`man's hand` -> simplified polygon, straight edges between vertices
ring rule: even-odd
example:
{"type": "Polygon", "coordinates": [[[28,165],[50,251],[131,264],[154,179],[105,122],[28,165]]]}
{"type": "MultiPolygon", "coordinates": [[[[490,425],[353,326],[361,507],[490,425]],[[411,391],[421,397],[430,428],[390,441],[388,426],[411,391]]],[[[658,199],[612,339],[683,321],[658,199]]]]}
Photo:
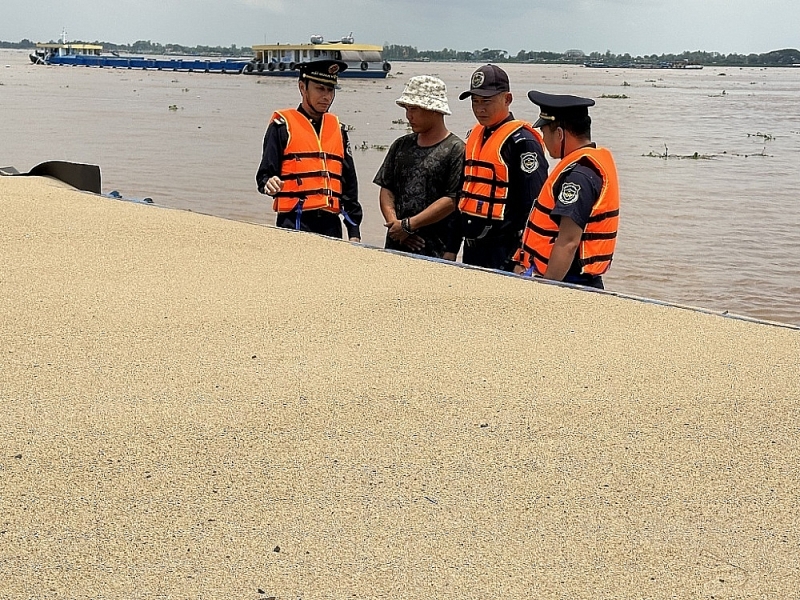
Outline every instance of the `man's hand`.
{"type": "Polygon", "coordinates": [[[402,242],[410,236],[402,229],[401,220],[397,219],[393,220],[385,223],[384,225],[388,230],[388,236],[392,239],[398,242],[402,242]]]}
{"type": "Polygon", "coordinates": [[[513,269],[513,273],[520,275],[525,273],[526,269],[520,264],[516,264],[513,269]]]}
{"type": "Polygon", "coordinates": [[[407,247],[411,250],[416,252],[425,247],[425,242],[423,238],[415,234],[408,234],[402,227],[401,220],[395,219],[384,224],[384,225],[388,230],[389,237],[407,247]]]}
{"type": "Polygon", "coordinates": [[[266,182],[264,187],[266,194],[273,196],[279,192],[283,188],[284,182],[277,176],[271,176],[266,182]]]}
{"type": "Polygon", "coordinates": [[[424,239],[417,235],[413,234],[406,237],[406,239],[401,243],[406,246],[413,251],[417,252],[421,250],[425,247],[425,243],[424,239]]]}
{"type": "Polygon", "coordinates": [[[359,243],[361,242],[361,238],[357,237],[349,237],[349,240],[350,242],[359,243]]]}
{"type": "Polygon", "coordinates": [[[457,256],[456,253],[449,252],[445,252],[441,257],[445,260],[451,261],[455,261],[457,256]]]}

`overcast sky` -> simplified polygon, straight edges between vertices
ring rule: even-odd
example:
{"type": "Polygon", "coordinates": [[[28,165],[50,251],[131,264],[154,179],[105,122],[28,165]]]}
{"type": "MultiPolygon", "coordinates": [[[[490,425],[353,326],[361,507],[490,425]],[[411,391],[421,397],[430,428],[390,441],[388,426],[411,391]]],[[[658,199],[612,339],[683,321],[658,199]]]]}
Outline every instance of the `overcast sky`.
{"type": "Polygon", "coordinates": [[[357,42],[379,44],[390,43],[416,46],[419,50],[450,48],[469,51],[486,47],[517,53],[520,49],[562,52],[569,49],[642,55],[699,50],[747,54],[800,46],[800,2],[796,0],[339,0],[11,0],[3,0],[0,15],[0,40],[15,41],[25,38],[40,42],[58,38],[65,27],[69,39],[130,43],[139,40],[187,45],[236,46],[281,42],[306,42],[313,33],[331,40],[353,32],[357,42]]]}

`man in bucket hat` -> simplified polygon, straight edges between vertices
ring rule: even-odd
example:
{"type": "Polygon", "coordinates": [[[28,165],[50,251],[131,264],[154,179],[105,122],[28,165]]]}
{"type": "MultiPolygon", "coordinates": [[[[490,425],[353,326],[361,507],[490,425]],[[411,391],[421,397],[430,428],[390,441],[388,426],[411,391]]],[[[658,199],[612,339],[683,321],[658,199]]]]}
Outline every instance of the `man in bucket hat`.
{"type": "Polygon", "coordinates": [[[506,71],[495,65],[487,64],[477,69],[470,78],[470,89],[460,94],[459,99],[471,98],[472,109],[478,123],[469,134],[466,146],[465,175],[459,202],[457,220],[459,235],[455,235],[447,257],[454,258],[464,237],[463,263],[495,269],[511,270],[514,266],[513,254],[519,247],[522,233],[534,201],[547,177],[548,164],[544,154],[541,136],[529,123],[514,118],[510,111],[512,96],[506,71]]]}
{"type": "Polygon", "coordinates": [[[347,68],[346,62],[330,59],[305,62],[297,66],[299,74],[298,86],[302,100],[297,109],[277,110],[273,115],[264,138],[262,160],[256,175],[258,191],[273,197],[273,209],[277,214],[277,227],[308,231],[336,238],[342,238],[342,217],[344,219],[350,241],[360,242],[360,225],[363,215],[362,208],[358,201],[358,186],[355,168],[346,129],[329,110],[334,98],[339,73],[347,68]]]}
{"type": "Polygon", "coordinates": [[[380,206],[387,230],[385,248],[442,258],[445,252],[460,184],[464,161],[464,142],[446,128],[444,117],[450,114],[445,83],[436,77],[424,75],[411,78],[396,103],[405,109],[405,114],[412,132],[394,141],[373,181],[380,187],[380,206]]]}

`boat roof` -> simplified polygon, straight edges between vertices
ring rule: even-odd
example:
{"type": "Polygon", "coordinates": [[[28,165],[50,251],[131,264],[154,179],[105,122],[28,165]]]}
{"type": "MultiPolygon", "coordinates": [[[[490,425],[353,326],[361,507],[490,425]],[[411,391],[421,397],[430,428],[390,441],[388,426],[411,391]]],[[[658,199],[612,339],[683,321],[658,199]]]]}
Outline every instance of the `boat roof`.
{"type": "Polygon", "coordinates": [[[314,44],[310,43],[296,44],[282,44],[256,45],[252,46],[253,51],[276,50],[309,50],[311,49],[323,51],[374,51],[381,52],[383,47],[379,45],[359,44],[347,44],[338,42],[336,43],[330,43],[314,44]]]}
{"type": "Polygon", "coordinates": [[[72,48],[76,49],[99,50],[103,49],[102,45],[87,44],[75,43],[76,44],[70,43],[43,43],[37,42],[36,47],[41,48],[72,48]]]}

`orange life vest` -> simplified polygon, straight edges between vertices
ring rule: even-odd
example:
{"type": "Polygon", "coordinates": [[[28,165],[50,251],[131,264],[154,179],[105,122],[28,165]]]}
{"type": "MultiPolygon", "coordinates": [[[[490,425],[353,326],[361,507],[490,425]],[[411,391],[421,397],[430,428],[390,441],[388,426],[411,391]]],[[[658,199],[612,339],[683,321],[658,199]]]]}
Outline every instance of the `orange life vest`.
{"type": "Polygon", "coordinates": [[[502,146],[511,135],[521,128],[529,130],[541,145],[543,142],[541,136],[530,124],[519,120],[512,120],[501,125],[484,143],[485,126],[476,125],[469,136],[466,145],[465,175],[459,202],[459,211],[477,217],[500,221],[504,220],[509,179],[509,170],[500,153],[502,146]]]}
{"type": "Polygon", "coordinates": [[[532,209],[522,240],[522,247],[515,258],[526,270],[532,266],[537,273],[544,275],[560,228],[550,215],[555,206],[554,186],[564,171],[582,159],[588,159],[600,173],[603,183],[600,193],[593,206],[577,252],[580,261],[582,274],[601,275],[607,271],[611,263],[616,242],[619,216],[619,185],[617,171],[612,155],[607,149],[586,147],[572,152],[557,165],[546,181],[532,209]]]}
{"type": "Polygon", "coordinates": [[[282,119],[286,124],[289,135],[288,143],[284,151],[280,177],[284,183],[282,190],[275,195],[273,206],[274,212],[290,212],[298,207],[302,211],[321,209],[338,214],[340,210],[340,199],[342,195],[342,179],[344,155],[344,145],[338,118],[334,115],[327,113],[323,115],[319,136],[308,118],[294,108],[275,112],[272,119],[282,119]]]}

